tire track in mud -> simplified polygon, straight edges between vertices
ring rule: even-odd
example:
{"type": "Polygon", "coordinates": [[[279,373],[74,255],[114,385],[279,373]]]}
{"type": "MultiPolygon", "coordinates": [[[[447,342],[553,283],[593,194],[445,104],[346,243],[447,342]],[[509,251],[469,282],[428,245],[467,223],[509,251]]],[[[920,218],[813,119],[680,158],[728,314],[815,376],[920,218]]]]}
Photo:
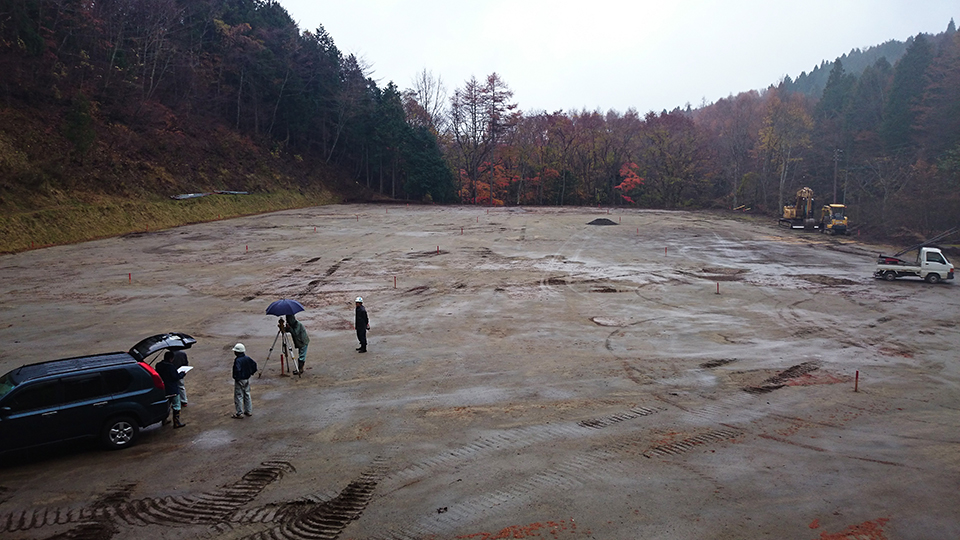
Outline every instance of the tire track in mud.
{"type": "MultiPolygon", "coordinates": [[[[304,297],[311,294],[329,278],[340,269],[343,263],[350,261],[353,257],[344,257],[333,264],[325,271],[323,276],[321,277],[310,280],[304,288],[300,291],[299,296],[304,297]]],[[[316,257],[306,262],[308,264],[318,261],[321,257],[316,257]]]]}
{"type": "Polygon", "coordinates": [[[768,393],[786,386],[788,381],[819,369],[821,363],[814,361],[802,363],[791,367],[763,381],[760,385],[741,388],[743,391],[753,394],[761,394],[768,393]]]}
{"type": "Polygon", "coordinates": [[[735,393],[724,398],[718,402],[702,403],[694,407],[679,403],[679,400],[671,399],[662,395],[654,395],[656,399],[681,411],[685,414],[697,419],[719,425],[725,425],[734,412],[743,412],[746,406],[756,400],[755,396],[745,393],[735,393]]]}
{"type": "Polygon", "coordinates": [[[635,407],[623,413],[616,414],[606,417],[595,419],[580,421],[577,425],[584,427],[595,429],[601,429],[620,422],[654,414],[661,411],[659,408],[639,407],[635,407]]]}
{"type": "Polygon", "coordinates": [[[360,517],[370,501],[377,486],[387,469],[385,457],[378,457],[368,469],[338,493],[306,497],[294,501],[245,510],[240,509],[286,473],[296,472],[290,462],[270,461],[247,473],[237,482],[219,489],[196,496],[149,498],[131,501],[126,500],[136,484],[124,484],[115,486],[96,499],[90,507],[77,509],[55,508],[33,509],[10,513],[0,524],[0,532],[21,532],[59,525],[76,525],[51,539],[101,540],[114,537],[125,527],[144,527],[154,525],[169,527],[211,525],[213,531],[204,537],[225,537],[259,540],[315,540],[336,538],[348,524],[360,517]]]}
{"type": "Polygon", "coordinates": [[[534,497],[545,491],[554,492],[567,490],[583,486],[582,478],[595,474],[596,470],[601,464],[601,456],[584,455],[579,459],[560,464],[505,489],[460,501],[450,507],[438,517],[433,515],[425,516],[413,523],[396,527],[382,534],[368,537],[372,540],[386,540],[431,538],[435,535],[447,535],[470,523],[482,523],[488,511],[527,505],[534,497]]]}
{"type": "MultiPolygon", "coordinates": [[[[614,340],[622,337],[626,337],[626,331],[631,328],[639,326],[650,322],[654,322],[658,321],[658,318],[654,317],[627,323],[613,331],[606,337],[604,344],[604,348],[610,352],[614,352],[614,340]]],[[[614,358],[621,361],[625,361],[626,360],[614,354],[614,358]]]]}
{"type": "MultiPolygon", "coordinates": [[[[11,532],[33,529],[49,525],[77,523],[77,527],[57,538],[96,539],[110,538],[119,533],[118,526],[177,525],[183,526],[209,524],[215,526],[208,537],[223,537],[256,540],[330,539],[338,537],[347,525],[361,517],[379,485],[431,474],[435,468],[449,468],[466,458],[485,452],[491,453],[540,443],[567,436],[580,437],[624,422],[662,412],[659,407],[634,407],[625,411],[572,424],[531,426],[488,437],[454,451],[430,458],[387,476],[386,458],[377,458],[369,469],[338,493],[309,496],[290,502],[243,510],[239,508],[254,498],[268,485],[296,469],[288,462],[265,462],[234,484],[197,496],[171,497],[122,501],[134,485],[120,485],[99,498],[99,508],[64,511],[46,509],[9,516],[0,531],[11,532]]],[[[431,515],[370,538],[415,538],[451,532],[470,523],[479,524],[493,510],[523,506],[545,493],[575,489],[590,481],[622,473],[622,455],[624,451],[635,453],[640,442],[634,434],[599,449],[583,453],[502,489],[457,502],[439,519],[431,515]]],[[[646,457],[676,456],[699,446],[718,444],[742,434],[732,429],[704,433],[672,444],[650,447],[640,453],[646,457]]]]}
{"type": "MultiPolygon", "coordinates": [[[[821,422],[811,419],[803,419],[771,413],[756,412],[753,419],[744,419],[736,423],[718,422],[722,429],[705,433],[676,442],[650,448],[644,453],[644,457],[667,457],[682,454],[700,445],[715,442],[717,438],[738,438],[750,436],[821,453],[825,453],[844,458],[897,467],[912,467],[912,465],[862,456],[799,442],[790,439],[789,435],[773,435],[758,422],[767,419],[796,422],[830,428],[840,428],[835,423],[821,422]]],[[[733,412],[742,412],[748,409],[747,404],[757,401],[757,396],[784,387],[781,383],[819,368],[819,363],[807,362],[789,368],[768,379],[777,388],[759,387],[764,389],[760,392],[750,392],[751,387],[743,388],[744,393],[730,395],[719,404],[705,404],[694,408],[680,404],[663,396],[656,396],[661,401],[695,417],[714,422],[729,416],[733,412]]]]}
{"type": "Polygon", "coordinates": [[[743,431],[732,429],[722,429],[708,432],[688,438],[672,443],[656,446],[645,451],[642,455],[647,458],[671,456],[679,455],[704,445],[723,442],[723,441],[737,438],[743,435],[743,431]]]}
{"type": "Polygon", "coordinates": [[[765,433],[759,433],[757,437],[821,453],[825,453],[844,458],[896,467],[907,467],[913,469],[922,470],[922,468],[914,465],[907,465],[907,464],[847,454],[825,448],[790,440],[788,438],[776,436],[765,433]]]}
{"type": "MultiPolygon", "coordinates": [[[[583,251],[585,245],[589,242],[596,242],[597,238],[588,228],[568,237],[557,249],[553,254],[547,257],[556,265],[564,261],[578,258],[583,251]],[[572,253],[569,257],[563,254],[572,242],[578,242],[572,253]]],[[[565,285],[577,295],[586,297],[588,292],[613,292],[604,290],[578,291],[571,286],[581,281],[569,279],[569,273],[564,277],[553,276],[545,277],[550,270],[543,270],[539,284],[541,289],[546,289],[551,285],[565,285]]],[[[591,277],[586,281],[597,282],[636,275],[632,272],[627,272],[621,275],[613,276],[605,276],[601,278],[591,277]]]]}
{"type": "Polygon", "coordinates": [[[213,523],[228,519],[232,513],[258,496],[264,489],[287,473],[295,472],[295,468],[289,462],[267,461],[247,473],[237,482],[197,496],[173,496],[114,502],[125,497],[135,486],[129,485],[116,488],[90,506],[82,508],[63,508],[59,507],[32,509],[11,512],[4,518],[0,519],[0,533],[25,531],[54,525],[104,523],[143,526],[152,524],[171,525],[190,525],[202,523],[213,523]]]}
{"type": "Polygon", "coordinates": [[[581,421],[575,424],[569,423],[530,426],[498,433],[492,436],[479,439],[469,444],[456,449],[444,452],[417,462],[386,476],[383,481],[384,487],[383,496],[403,488],[438,468],[450,468],[461,460],[484,454],[525,447],[552,441],[566,437],[579,438],[589,434],[590,432],[630,420],[658,413],[664,409],[656,407],[635,407],[626,411],[603,417],[581,421]]]}
{"type": "Polygon", "coordinates": [[[229,522],[216,525],[214,537],[219,538],[226,536],[243,540],[320,540],[337,538],[346,526],[359,519],[370,502],[376,489],[386,470],[386,457],[376,457],[370,467],[356,480],[352,481],[340,492],[330,497],[307,497],[286,503],[249,510],[237,514],[229,522]],[[250,532],[251,524],[257,530],[250,532]]]}
{"type": "MultiPolygon", "coordinates": [[[[776,314],[791,338],[803,341],[807,341],[812,338],[835,340],[848,346],[865,350],[869,350],[878,339],[865,336],[861,333],[851,331],[850,321],[845,321],[841,324],[824,323],[823,316],[814,309],[806,309],[801,306],[808,303],[816,305],[816,297],[811,297],[786,304],[781,301],[777,301],[774,309],[776,314]]],[[[829,291],[830,287],[825,286],[813,292],[829,291]]],[[[852,303],[856,303],[854,299],[847,298],[846,295],[829,293],[846,298],[852,303]]],[[[866,329],[858,323],[852,327],[866,329]]]]}
{"type": "MultiPolygon", "coordinates": [[[[438,537],[452,534],[466,526],[484,523],[492,510],[501,513],[508,508],[525,507],[545,494],[577,489],[591,482],[623,474],[623,453],[637,453],[639,446],[646,446],[634,435],[624,435],[619,440],[594,450],[582,453],[497,491],[481,494],[444,507],[441,516],[429,514],[380,534],[368,537],[374,540],[389,540],[438,537]]],[[[639,453],[645,457],[675,456],[699,447],[716,444],[742,436],[743,432],[732,428],[707,432],[669,445],[661,445],[640,449],[639,453]]],[[[625,412],[578,423],[578,427],[586,429],[599,429],[631,419],[649,415],[662,410],[648,407],[638,407],[625,412]]],[[[571,426],[565,426],[565,431],[570,430],[571,426]]]]}
{"type": "MultiPolygon", "coordinates": [[[[819,369],[822,365],[817,361],[810,361],[789,367],[766,379],[758,385],[741,387],[742,393],[731,393],[709,403],[699,403],[695,407],[683,404],[677,399],[672,399],[660,393],[654,394],[653,398],[680,410],[687,414],[713,422],[723,423],[735,413],[742,414],[749,409],[748,405],[754,403],[758,396],[783,388],[788,385],[789,381],[819,369]]],[[[709,369],[736,362],[738,359],[725,359],[705,362],[700,365],[700,369],[709,369]]],[[[639,371],[625,360],[625,368],[639,371]]],[[[637,376],[628,372],[628,378],[637,379],[637,376]]]]}
{"type": "MultiPolygon", "coordinates": [[[[551,286],[559,284],[567,285],[567,281],[565,277],[559,277],[555,276],[547,277],[548,270],[545,269],[539,282],[541,297],[548,291],[551,286]]],[[[561,254],[569,244],[575,240],[578,235],[572,235],[565,240],[559,247],[554,254],[550,256],[553,265],[558,265],[567,258],[561,254]]],[[[584,238],[580,242],[579,246],[576,250],[574,256],[579,255],[582,251],[583,244],[588,239],[584,238]]]]}
{"type": "Polygon", "coordinates": [[[589,241],[596,241],[597,235],[590,233],[589,224],[587,229],[568,237],[549,258],[552,262],[541,274],[538,286],[541,299],[548,294],[552,286],[563,286],[577,296],[587,300],[588,304],[599,306],[605,305],[605,301],[600,300],[590,293],[611,293],[637,291],[645,285],[633,283],[628,288],[624,288],[619,285],[619,279],[635,276],[636,272],[628,271],[614,275],[602,275],[598,277],[596,273],[587,268],[580,274],[585,274],[585,279],[574,279],[569,270],[558,267],[567,260],[578,258],[589,241]],[[576,242],[576,246],[569,257],[562,254],[572,242],[576,242]],[[589,290],[580,290],[574,286],[578,284],[594,284],[589,290]],[[555,274],[562,271],[561,277],[555,274]],[[556,267],[551,270],[550,266],[556,267]]]}
{"type": "Polygon", "coordinates": [[[389,475],[384,480],[384,496],[418,481],[431,473],[434,469],[451,468],[462,460],[486,453],[490,453],[519,448],[550,441],[566,436],[575,437],[584,435],[584,428],[574,424],[564,425],[539,425],[516,429],[480,439],[462,447],[421,460],[389,475]]]}
{"type": "MultiPolygon", "coordinates": [[[[588,298],[597,302],[589,293],[635,292],[650,283],[638,283],[629,279],[638,276],[638,270],[630,266],[616,265],[618,272],[614,274],[605,273],[599,276],[596,268],[585,267],[581,273],[582,279],[574,279],[570,272],[564,269],[556,268],[543,270],[539,285],[541,292],[548,290],[548,286],[557,286],[564,285],[575,294],[583,298],[588,298]],[[564,276],[545,276],[552,271],[564,272],[564,276]],[[574,285],[587,285],[591,287],[586,290],[578,290],[574,285]],[[624,278],[631,282],[627,287],[623,283],[624,278]]],[[[579,258],[588,242],[592,248],[596,248],[598,242],[614,245],[614,249],[623,249],[623,244],[612,241],[608,238],[591,234],[589,227],[582,232],[569,236],[554,253],[546,258],[551,260],[553,265],[557,266],[564,262],[579,258]],[[569,250],[567,246],[576,241],[576,246],[569,257],[561,253],[569,250]]],[[[644,272],[644,274],[654,277],[662,281],[669,280],[655,272],[644,272]]]]}

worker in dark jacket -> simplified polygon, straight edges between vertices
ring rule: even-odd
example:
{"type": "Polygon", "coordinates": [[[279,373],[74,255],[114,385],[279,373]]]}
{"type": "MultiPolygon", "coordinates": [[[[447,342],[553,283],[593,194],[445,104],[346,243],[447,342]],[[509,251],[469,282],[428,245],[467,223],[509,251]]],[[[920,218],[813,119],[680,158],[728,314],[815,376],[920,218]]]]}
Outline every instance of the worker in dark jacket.
{"type": "Polygon", "coordinates": [[[167,350],[162,360],[157,363],[155,367],[156,372],[161,378],[164,384],[166,396],[171,404],[173,412],[173,428],[180,428],[187,425],[181,422],[180,417],[181,405],[179,391],[179,383],[186,373],[178,372],[177,367],[173,364],[174,352],[167,350]]]}
{"type": "Polygon", "coordinates": [[[257,372],[257,365],[255,361],[245,354],[245,347],[242,343],[238,343],[232,348],[235,355],[233,367],[233,377],[235,381],[235,408],[236,412],[231,418],[239,419],[252,415],[252,402],[249,379],[253,375],[257,372]]]}
{"type": "Polygon", "coordinates": [[[307,350],[310,340],[307,334],[304,326],[301,322],[297,320],[293,314],[288,314],[286,317],[285,331],[290,333],[292,337],[294,347],[298,349],[298,373],[302,373],[304,369],[305,359],[307,350]]]}
{"type": "Polygon", "coordinates": [[[360,346],[356,349],[359,353],[363,353],[367,352],[366,345],[367,347],[366,332],[370,328],[368,316],[365,308],[363,305],[363,298],[358,296],[355,301],[356,305],[356,310],[355,327],[360,346]]]}

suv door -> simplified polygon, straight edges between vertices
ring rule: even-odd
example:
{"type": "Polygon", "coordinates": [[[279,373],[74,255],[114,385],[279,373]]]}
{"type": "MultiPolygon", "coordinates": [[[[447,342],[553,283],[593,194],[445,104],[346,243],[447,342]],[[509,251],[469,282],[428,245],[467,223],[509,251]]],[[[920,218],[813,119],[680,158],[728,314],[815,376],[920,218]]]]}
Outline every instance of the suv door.
{"type": "Polygon", "coordinates": [[[107,414],[111,398],[99,371],[61,378],[63,398],[59,413],[63,439],[69,439],[97,435],[107,414]]]}
{"type": "Polygon", "coordinates": [[[176,350],[189,349],[192,345],[196,343],[196,339],[186,334],[178,332],[171,332],[164,334],[160,334],[149,337],[142,340],[132,347],[128,352],[132,356],[138,361],[147,362],[148,357],[162,350],[167,349],[176,350]]]}
{"type": "Polygon", "coordinates": [[[9,450],[53,442],[61,439],[61,428],[60,406],[62,399],[62,390],[59,380],[47,380],[23,384],[6,395],[0,403],[0,449],[9,450]]]}

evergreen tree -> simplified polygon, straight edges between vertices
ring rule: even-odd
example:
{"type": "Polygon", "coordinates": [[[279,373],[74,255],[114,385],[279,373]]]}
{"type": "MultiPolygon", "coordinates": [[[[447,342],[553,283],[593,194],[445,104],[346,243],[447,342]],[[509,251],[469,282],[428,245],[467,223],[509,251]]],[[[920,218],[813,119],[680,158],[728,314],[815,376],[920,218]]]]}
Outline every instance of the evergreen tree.
{"type": "Polygon", "coordinates": [[[946,151],[960,147],[960,91],[960,37],[955,33],[943,43],[938,54],[927,71],[927,84],[923,97],[918,120],[918,139],[922,144],[922,152],[926,157],[936,159],[946,151]]]}
{"type": "Polygon", "coordinates": [[[452,173],[446,164],[440,151],[436,138],[427,126],[419,126],[411,129],[403,147],[403,159],[406,179],[404,183],[404,190],[409,197],[415,200],[426,200],[440,203],[453,202],[455,195],[455,189],[452,173]]]}
{"type": "Polygon", "coordinates": [[[842,62],[839,58],[834,64],[820,100],[815,109],[815,125],[813,135],[812,155],[807,165],[814,178],[825,179],[832,179],[832,203],[840,200],[837,177],[840,163],[849,148],[850,138],[844,122],[844,114],[849,104],[856,81],[854,76],[845,74],[842,62]]]}
{"type": "Polygon", "coordinates": [[[832,68],[821,98],[817,106],[816,115],[819,120],[832,120],[841,117],[856,81],[855,77],[845,74],[842,62],[838,59],[832,68]]]}
{"type": "Polygon", "coordinates": [[[884,118],[880,133],[887,152],[898,153],[912,149],[915,144],[913,131],[918,115],[918,107],[924,91],[925,81],[924,75],[933,58],[932,48],[924,35],[918,34],[904,56],[895,66],[893,80],[889,95],[884,108],[884,118]]]}
{"type": "Polygon", "coordinates": [[[321,25],[313,32],[303,32],[298,55],[295,62],[299,76],[301,88],[292,94],[300,96],[301,103],[309,107],[294,125],[305,132],[300,143],[301,147],[309,149],[317,146],[326,159],[335,139],[336,121],[339,112],[338,97],[341,92],[341,66],[343,62],[342,54],[335,45],[332,38],[321,25]]]}
{"type": "Polygon", "coordinates": [[[375,131],[374,137],[379,150],[377,166],[379,170],[379,192],[384,194],[384,183],[388,181],[390,186],[389,193],[391,197],[395,197],[398,184],[398,175],[402,174],[401,165],[401,148],[408,137],[409,127],[406,121],[406,117],[400,93],[396,86],[392,82],[381,92],[377,105],[375,131]]]}
{"type": "Polygon", "coordinates": [[[868,155],[874,155],[881,151],[881,144],[879,140],[879,131],[883,118],[884,97],[888,92],[892,76],[892,67],[885,58],[881,58],[872,66],[865,69],[854,85],[845,114],[845,126],[853,141],[847,159],[855,162],[868,155]]]}

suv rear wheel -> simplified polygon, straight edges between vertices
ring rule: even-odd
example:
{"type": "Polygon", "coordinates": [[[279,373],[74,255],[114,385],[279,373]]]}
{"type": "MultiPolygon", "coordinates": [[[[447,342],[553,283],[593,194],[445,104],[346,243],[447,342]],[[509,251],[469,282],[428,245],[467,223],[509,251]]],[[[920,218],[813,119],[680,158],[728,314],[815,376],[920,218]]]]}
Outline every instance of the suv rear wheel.
{"type": "Polygon", "coordinates": [[[131,446],[138,436],[139,428],[135,420],[127,416],[121,416],[110,419],[105,423],[101,432],[101,442],[107,448],[113,450],[125,448],[131,446]]]}

